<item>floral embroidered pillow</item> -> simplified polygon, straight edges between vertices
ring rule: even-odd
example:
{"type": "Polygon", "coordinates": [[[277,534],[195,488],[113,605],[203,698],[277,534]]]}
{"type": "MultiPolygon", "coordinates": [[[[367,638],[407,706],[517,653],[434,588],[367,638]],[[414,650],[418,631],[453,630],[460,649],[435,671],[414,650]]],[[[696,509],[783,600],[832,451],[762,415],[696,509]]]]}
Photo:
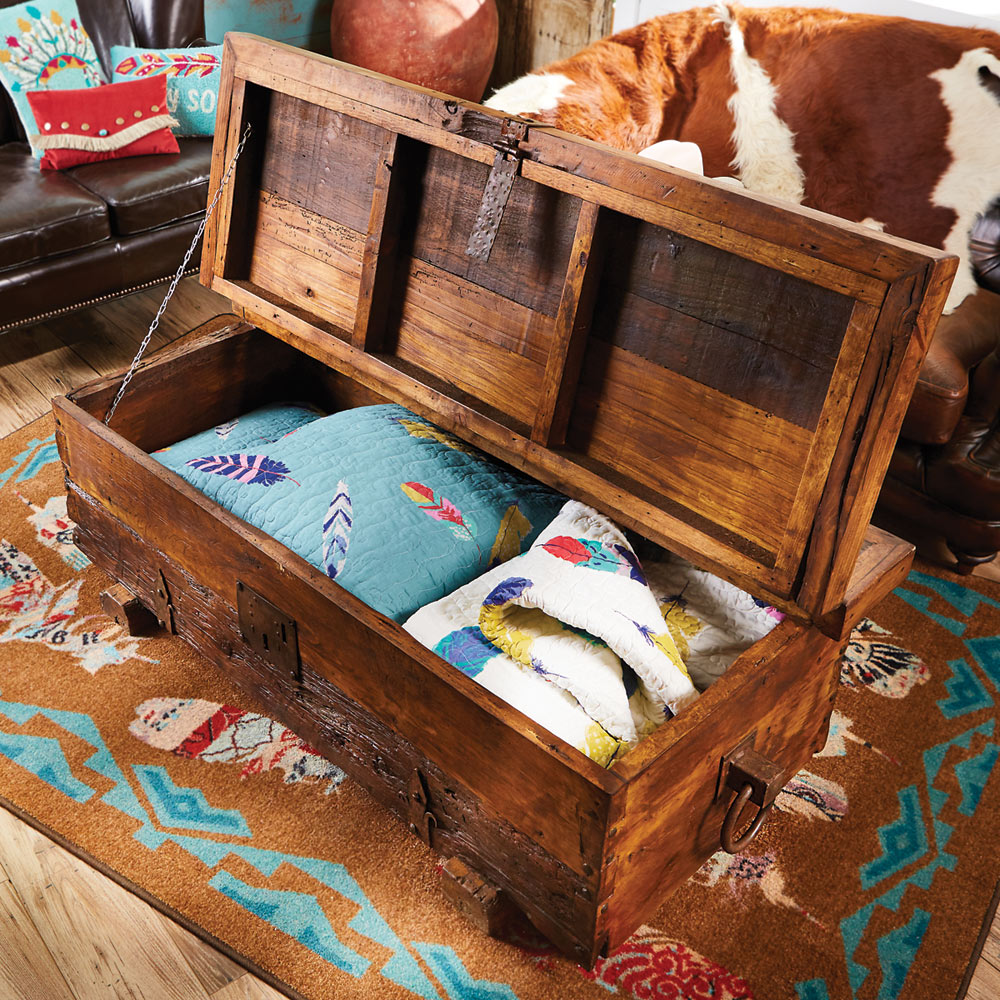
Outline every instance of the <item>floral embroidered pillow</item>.
{"type": "Polygon", "coordinates": [[[85,163],[132,156],[179,152],[178,143],[170,128],[177,122],[166,112],[166,81],[162,76],[133,82],[110,84],[91,89],[29,92],[28,99],[37,121],[38,133],[31,137],[33,146],[43,151],[41,169],[63,169],[85,163]]]}
{"type": "MultiPolygon", "coordinates": [[[[39,133],[27,96],[30,91],[61,90],[98,87],[105,83],[95,49],[81,22],[75,0],[49,0],[45,3],[26,3],[0,10],[0,81],[11,97],[26,134],[29,138],[39,133]]],[[[40,158],[42,151],[32,146],[33,155],[40,158]]]]}
{"type": "Polygon", "coordinates": [[[139,79],[162,75],[167,81],[167,109],[179,120],[176,134],[184,136],[213,136],[220,82],[223,45],[210,47],[165,50],[112,46],[111,53],[114,81],[139,79]]]}

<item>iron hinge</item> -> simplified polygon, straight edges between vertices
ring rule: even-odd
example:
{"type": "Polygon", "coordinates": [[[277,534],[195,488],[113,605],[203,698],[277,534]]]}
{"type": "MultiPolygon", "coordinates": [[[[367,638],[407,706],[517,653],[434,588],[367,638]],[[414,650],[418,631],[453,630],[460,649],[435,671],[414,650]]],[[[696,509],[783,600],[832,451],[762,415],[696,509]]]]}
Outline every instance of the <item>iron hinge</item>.
{"type": "Polygon", "coordinates": [[[298,644],[296,621],[275,605],[242,581],[237,581],[237,607],[239,628],[246,642],[263,658],[292,677],[297,682],[301,682],[301,663],[298,644]]]}
{"type": "Polygon", "coordinates": [[[496,152],[491,170],[486,183],[466,252],[468,256],[484,261],[488,261],[523,155],[520,143],[527,137],[527,122],[504,118],[499,138],[493,145],[496,152]]]}
{"type": "Polygon", "coordinates": [[[437,825],[437,820],[430,808],[429,794],[426,780],[419,768],[414,768],[408,784],[409,820],[409,830],[416,835],[428,846],[432,846],[432,839],[433,831],[437,825]]]}
{"type": "Polygon", "coordinates": [[[170,589],[162,570],[160,568],[154,589],[153,600],[153,611],[160,625],[170,634],[175,634],[176,630],[174,618],[174,611],[170,589]]]}

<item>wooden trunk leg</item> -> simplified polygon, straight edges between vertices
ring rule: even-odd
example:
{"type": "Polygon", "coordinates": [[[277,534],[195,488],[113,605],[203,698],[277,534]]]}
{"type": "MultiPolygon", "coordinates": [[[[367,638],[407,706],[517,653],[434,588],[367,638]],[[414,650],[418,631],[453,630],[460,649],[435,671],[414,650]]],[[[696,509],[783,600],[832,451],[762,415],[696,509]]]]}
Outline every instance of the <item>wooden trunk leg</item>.
{"type": "Polygon", "coordinates": [[[159,627],[156,616],[133,594],[123,585],[116,583],[100,594],[102,609],[131,636],[149,635],[159,627]]]}
{"type": "Polygon", "coordinates": [[[518,909],[506,893],[494,887],[458,858],[452,857],[443,863],[441,874],[441,885],[446,896],[451,902],[478,930],[492,937],[500,937],[513,921],[523,919],[518,909]]]}

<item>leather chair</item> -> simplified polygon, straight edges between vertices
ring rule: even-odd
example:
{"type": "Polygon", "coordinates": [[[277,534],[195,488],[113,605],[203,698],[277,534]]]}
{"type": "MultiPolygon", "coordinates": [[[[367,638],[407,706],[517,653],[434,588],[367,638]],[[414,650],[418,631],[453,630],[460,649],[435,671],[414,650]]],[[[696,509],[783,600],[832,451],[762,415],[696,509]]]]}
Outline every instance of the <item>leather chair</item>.
{"type": "Polygon", "coordinates": [[[979,565],[993,560],[1000,549],[1000,198],[979,217],[970,234],[970,257],[980,289],[938,323],[895,449],[875,514],[878,523],[917,542],[925,556],[953,563],[957,573],[969,574],[979,565]]]}
{"type": "MultiPolygon", "coordinates": [[[[39,170],[6,92],[0,89],[0,330],[39,320],[156,283],[174,273],[198,226],[206,205],[212,138],[181,138],[179,154],[128,158],[84,165],[62,172],[39,170]]],[[[81,20],[93,41],[107,78],[111,79],[110,48],[115,44],[160,48],[187,46],[201,41],[204,33],[204,0],[77,0],[81,20]]],[[[0,0],[0,8],[12,6],[20,0],[0,0]]]]}

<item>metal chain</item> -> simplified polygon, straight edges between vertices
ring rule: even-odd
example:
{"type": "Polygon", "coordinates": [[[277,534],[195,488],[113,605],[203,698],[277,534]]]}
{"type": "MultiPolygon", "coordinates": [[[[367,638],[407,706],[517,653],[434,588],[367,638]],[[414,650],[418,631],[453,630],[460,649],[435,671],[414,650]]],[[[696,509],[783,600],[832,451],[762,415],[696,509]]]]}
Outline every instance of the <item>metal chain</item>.
{"type": "Polygon", "coordinates": [[[221,196],[251,132],[251,126],[248,122],[232,158],[229,163],[200,224],[178,268],[135,356],[104,419],[104,423],[108,425],[129,384],[169,302],[186,270],[189,262],[221,196]]]}

